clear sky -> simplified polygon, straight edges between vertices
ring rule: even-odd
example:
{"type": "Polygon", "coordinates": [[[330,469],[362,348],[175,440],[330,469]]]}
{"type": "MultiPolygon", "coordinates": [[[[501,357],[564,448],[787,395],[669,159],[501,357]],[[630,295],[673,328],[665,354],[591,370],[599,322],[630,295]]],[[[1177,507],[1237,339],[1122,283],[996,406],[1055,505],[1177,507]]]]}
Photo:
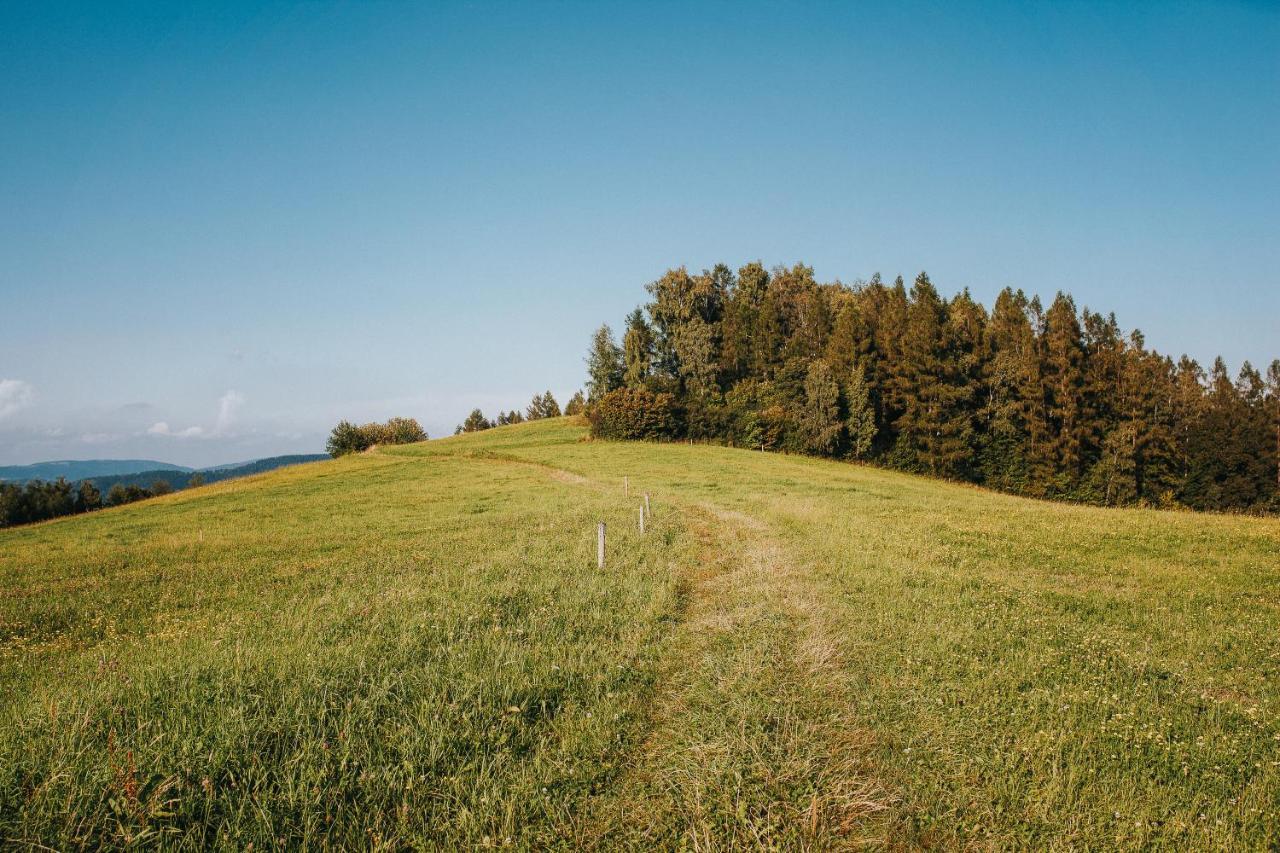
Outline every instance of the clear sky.
{"type": "Polygon", "coordinates": [[[66,4],[4,2],[0,7],[0,464],[60,458],[145,457],[195,465],[320,449],[335,420],[416,416],[433,436],[446,433],[472,409],[516,408],[547,387],[562,401],[584,381],[583,355],[593,327],[620,321],[666,267],[808,262],[823,281],[927,272],[945,294],[966,287],[988,307],[1005,284],[1050,296],[1059,289],[1145,333],[1151,347],[1176,355],[1265,363],[1280,355],[1280,12],[1275,3],[743,4],[488,3],[66,4]]]}

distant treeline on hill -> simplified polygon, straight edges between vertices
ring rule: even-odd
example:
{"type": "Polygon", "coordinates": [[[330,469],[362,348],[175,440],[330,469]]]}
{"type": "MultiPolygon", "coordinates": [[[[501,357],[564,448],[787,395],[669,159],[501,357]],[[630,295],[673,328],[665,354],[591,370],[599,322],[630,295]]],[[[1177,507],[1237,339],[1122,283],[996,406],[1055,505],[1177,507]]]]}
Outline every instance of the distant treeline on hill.
{"type": "Polygon", "coordinates": [[[61,477],[54,480],[31,480],[25,483],[8,482],[0,484],[0,527],[30,523],[124,504],[218,481],[251,475],[283,467],[328,458],[323,454],[303,454],[273,457],[242,464],[194,471],[164,469],[128,474],[93,477],[73,482],[61,477]]]}
{"type": "MultiPolygon", "coordinates": [[[[494,420],[488,420],[479,408],[473,410],[462,424],[458,425],[454,435],[484,430],[496,427],[561,416],[563,412],[549,389],[544,394],[535,394],[523,414],[519,411],[499,412],[494,420]]],[[[582,391],[577,391],[563,410],[564,415],[578,415],[584,413],[586,403],[582,391]]]]}
{"type": "Polygon", "coordinates": [[[116,485],[150,487],[159,482],[164,482],[174,491],[196,486],[273,470],[282,467],[316,461],[328,458],[327,454],[294,454],[262,459],[246,463],[187,472],[183,471],[163,469],[126,474],[86,478],[105,493],[116,485]]]}
{"type": "Polygon", "coordinates": [[[1060,292],[1046,309],[1038,298],[1005,288],[989,312],[965,291],[944,299],[923,272],[913,282],[819,283],[808,266],[772,269],[750,262],[735,273],[723,264],[695,276],[677,268],[646,287],[652,300],[629,314],[620,346],[607,324],[596,331],[589,353],[589,417],[596,435],[620,438],[693,438],[749,447],[873,461],[888,467],[964,480],[1019,494],[1107,504],[1183,505],[1199,509],[1269,511],[1280,509],[1280,359],[1263,375],[1246,361],[1234,381],[1220,357],[1208,371],[1185,355],[1176,361],[1147,348],[1140,331],[1124,335],[1113,316],[1078,310],[1071,297],[1060,292]]]}

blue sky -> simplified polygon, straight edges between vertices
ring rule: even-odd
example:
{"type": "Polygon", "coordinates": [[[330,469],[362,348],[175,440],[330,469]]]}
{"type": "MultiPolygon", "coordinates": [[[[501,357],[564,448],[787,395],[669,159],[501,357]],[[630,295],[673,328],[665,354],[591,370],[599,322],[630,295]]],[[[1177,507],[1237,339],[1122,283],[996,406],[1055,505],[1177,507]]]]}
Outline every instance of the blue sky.
{"type": "Polygon", "coordinates": [[[1050,296],[1060,289],[1142,331],[1163,352],[1266,364],[1280,352],[1280,6],[1262,3],[998,4],[433,4],[2,4],[0,14],[0,464],[59,458],[142,456],[195,465],[318,449],[335,420],[416,416],[433,435],[447,433],[472,408],[517,408],[548,387],[562,400],[582,384],[587,337],[602,320],[616,325],[666,267],[808,262],[823,280],[928,272],[945,294],[967,287],[987,306],[1005,284],[1050,296]]]}

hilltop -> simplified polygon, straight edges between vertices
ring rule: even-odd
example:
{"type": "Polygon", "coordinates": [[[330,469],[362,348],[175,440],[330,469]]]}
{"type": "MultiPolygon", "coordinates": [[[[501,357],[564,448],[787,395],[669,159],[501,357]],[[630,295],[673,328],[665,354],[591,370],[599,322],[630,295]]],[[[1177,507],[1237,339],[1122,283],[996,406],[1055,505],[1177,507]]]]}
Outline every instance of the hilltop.
{"type": "Polygon", "coordinates": [[[708,446],[589,441],[579,420],[560,418],[346,456],[0,534],[0,839],[63,848],[144,841],[167,846],[619,846],[901,846],[1266,848],[1280,843],[1280,702],[1273,676],[1280,649],[1280,519],[1133,509],[1107,509],[1037,501],[850,463],[708,446]],[[608,523],[607,567],[595,568],[596,522],[608,523]],[[654,510],[642,537],[636,512],[646,492],[654,510]]]}

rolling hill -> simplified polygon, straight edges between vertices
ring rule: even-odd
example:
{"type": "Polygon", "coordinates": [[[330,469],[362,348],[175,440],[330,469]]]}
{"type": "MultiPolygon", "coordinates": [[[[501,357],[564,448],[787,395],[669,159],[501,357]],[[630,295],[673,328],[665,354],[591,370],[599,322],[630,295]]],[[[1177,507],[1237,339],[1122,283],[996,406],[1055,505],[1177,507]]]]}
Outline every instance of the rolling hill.
{"type": "Polygon", "coordinates": [[[579,422],[559,418],[293,467],[119,508],[0,532],[0,838],[14,845],[66,848],[142,843],[170,847],[722,847],[1265,848],[1280,845],[1280,519],[1057,505],[843,463],[716,447],[588,441],[579,422]],[[596,522],[608,523],[607,566],[595,568],[596,522]],[[636,512],[646,492],[654,510],[642,536],[636,512]]]}
{"type": "Polygon", "coordinates": [[[147,470],[116,475],[88,477],[104,495],[115,484],[149,487],[157,481],[167,482],[172,490],[180,490],[188,487],[193,476],[200,474],[205,484],[268,471],[283,467],[328,459],[328,454],[297,454],[265,458],[249,462],[195,470],[190,469],[176,470],[169,469],[147,470]]]}
{"type": "Polygon", "coordinates": [[[195,469],[152,460],[64,460],[12,466],[0,466],[0,481],[25,482],[36,479],[45,480],[56,480],[59,476],[71,481],[94,478],[160,471],[169,472],[190,472],[195,469]]]}

